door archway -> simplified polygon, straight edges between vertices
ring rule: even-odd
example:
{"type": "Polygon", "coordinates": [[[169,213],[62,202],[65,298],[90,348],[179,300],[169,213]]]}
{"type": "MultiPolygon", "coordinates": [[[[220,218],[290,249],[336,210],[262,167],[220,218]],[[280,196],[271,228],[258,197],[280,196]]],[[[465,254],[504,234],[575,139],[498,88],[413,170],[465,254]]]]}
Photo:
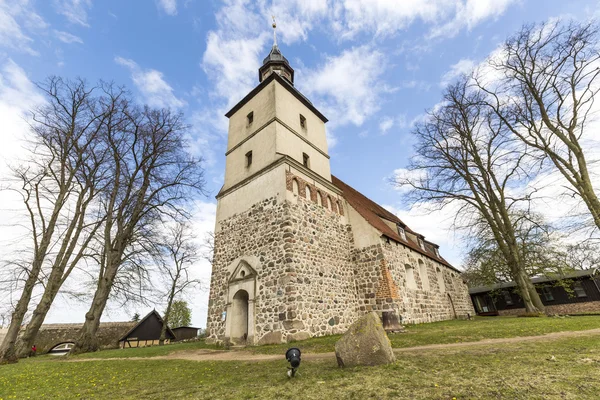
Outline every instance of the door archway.
{"type": "Polygon", "coordinates": [[[249,307],[249,295],[247,291],[240,289],[235,294],[233,297],[231,314],[231,340],[236,343],[245,343],[248,337],[249,307]]]}

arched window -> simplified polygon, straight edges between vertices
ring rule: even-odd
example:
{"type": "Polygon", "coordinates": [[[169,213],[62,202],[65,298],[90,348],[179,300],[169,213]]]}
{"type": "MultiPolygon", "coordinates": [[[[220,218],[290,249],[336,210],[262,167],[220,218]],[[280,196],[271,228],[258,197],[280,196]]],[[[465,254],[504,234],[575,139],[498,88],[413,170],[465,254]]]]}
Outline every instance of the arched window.
{"type": "Polygon", "coordinates": [[[437,277],[438,285],[440,292],[445,292],[446,288],[445,289],[445,284],[444,280],[443,273],[439,267],[436,268],[436,273],[437,277]]]}
{"type": "Polygon", "coordinates": [[[405,265],[405,269],[406,287],[409,289],[417,289],[417,287],[414,275],[414,271],[413,267],[407,264],[405,265]]]}
{"type": "Polygon", "coordinates": [[[311,200],[311,191],[308,185],[306,185],[305,190],[305,197],[307,200],[311,200]]]}
{"type": "Polygon", "coordinates": [[[421,281],[423,290],[430,290],[430,287],[429,280],[427,272],[427,268],[425,264],[422,260],[419,259],[418,262],[419,274],[421,281]]]}
{"type": "Polygon", "coordinates": [[[343,206],[342,208],[342,204],[338,199],[337,203],[338,207],[338,211],[340,215],[344,215],[343,206]]]}
{"type": "Polygon", "coordinates": [[[293,179],[292,182],[292,190],[294,194],[298,195],[299,191],[299,187],[298,182],[296,179],[293,179]]]}
{"type": "Polygon", "coordinates": [[[330,196],[327,196],[327,208],[330,210],[332,210],[332,204],[330,196]]]}
{"type": "Polygon", "coordinates": [[[321,206],[323,205],[323,202],[321,193],[318,190],[317,193],[317,204],[321,206]]]}
{"type": "Polygon", "coordinates": [[[336,205],[336,201],[334,201],[336,200],[332,201],[331,206],[332,211],[336,213],[337,213],[336,205]]]}

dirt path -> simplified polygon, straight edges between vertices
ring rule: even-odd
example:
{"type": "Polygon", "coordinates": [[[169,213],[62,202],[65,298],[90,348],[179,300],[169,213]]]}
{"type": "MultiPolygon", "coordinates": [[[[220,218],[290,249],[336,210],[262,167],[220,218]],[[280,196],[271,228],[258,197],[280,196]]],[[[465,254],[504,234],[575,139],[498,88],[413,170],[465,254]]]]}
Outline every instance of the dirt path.
{"type": "MultiPolygon", "coordinates": [[[[150,357],[112,358],[103,358],[71,359],[70,362],[98,361],[109,360],[155,360],[159,359],[201,361],[248,361],[252,362],[281,360],[283,356],[279,354],[275,355],[258,354],[247,351],[231,351],[219,350],[200,349],[191,351],[189,350],[175,352],[165,356],[150,357]]],[[[563,338],[600,335],[600,328],[588,330],[576,331],[556,332],[538,336],[532,336],[492,339],[487,339],[479,341],[444,344],[436,344],[403,348],[394,348],[395,353],[461,348],[477,346],[493,345],[511,343],[519,343],[528,341],[551,340],[563,338]]],[[[335,359],[335,353],[329,352],[327,353],[305,353],[301,356],[303,360],[312,360],[335,359]]]]}

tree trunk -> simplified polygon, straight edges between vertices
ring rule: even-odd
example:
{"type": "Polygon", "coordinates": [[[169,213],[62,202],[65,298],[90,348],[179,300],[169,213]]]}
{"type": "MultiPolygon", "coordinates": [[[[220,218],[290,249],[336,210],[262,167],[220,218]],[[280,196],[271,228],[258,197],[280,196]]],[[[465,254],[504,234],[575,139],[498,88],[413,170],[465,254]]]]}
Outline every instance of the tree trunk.
{"type": "Polygon", "coordinates": [[[163,318],[163,323],[161,329],[160,337],[159,340],[159,344],[160,346],[164,345],[165,339],[166,341],[166,333],[168,325],[168,319],[169,317],[171,304],[169,304],[167,309],[163,318]]]}
{"type": "MultiPolygon", "coordinates": [[[[38,257],[32,265],[32,269],[29,274],[19,300],[11,317],[11,322],[7,333],[0,347],[0,364],[17,362],[16,344],[19,332],[29,305],[35,285],[38,279],[42,266],[43,258],[38,257]]],[[[47,245],[43,248],[43,252],[38,252],[38,254],[46,254],[47,245]]]]}
{"type": "Polygon", "coordinates": [[[35,340],[49,310],[58,292],[60,285],[60,281],[61,275],[53,276],[58,274],[54,270],[51,274],[45,290],[39,303],[34,311],[31,319],[23,333],[17,342],[17,346],[16,355],[21,358],[28,356],[31,346],[35,345],[35,340]]]}
{"type": "Polygon", "coordinates": [[[99,326],[101,317],[108,300],[112,286],[112,283],[116,274],[118,265],[110,265],[110,270],[107,268],[105,275],[99,281],[92,303],[88,312],[86,313],[84,325],[81,329],[73,347],[69,353],[76,354],[96,351],[100,348],[97,338],[97,333],[99,326]]]}

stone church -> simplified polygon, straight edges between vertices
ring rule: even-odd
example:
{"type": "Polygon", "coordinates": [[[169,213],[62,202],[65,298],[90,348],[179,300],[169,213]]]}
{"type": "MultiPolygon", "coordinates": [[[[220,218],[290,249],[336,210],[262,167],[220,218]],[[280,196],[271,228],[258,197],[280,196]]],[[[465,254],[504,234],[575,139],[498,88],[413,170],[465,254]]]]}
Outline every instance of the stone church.
{"type": "Polygon", "coordinates": [[[331,174],[325,126],[327,119],[294,85],[294,71],[275,43],[258,72],[259,84],[225,115],[230,118],[224,184],[218,195],[213,262],[207,326],[208,340],[252,344],[277,343],[344,332],[359,317],[370,311],[377,311],[384,319],[406,323],[418,323],[458,318],[474,312],[467,288],[458,271],[440,255],[439,246],[412,230],[399,218],[331,174]]]}

